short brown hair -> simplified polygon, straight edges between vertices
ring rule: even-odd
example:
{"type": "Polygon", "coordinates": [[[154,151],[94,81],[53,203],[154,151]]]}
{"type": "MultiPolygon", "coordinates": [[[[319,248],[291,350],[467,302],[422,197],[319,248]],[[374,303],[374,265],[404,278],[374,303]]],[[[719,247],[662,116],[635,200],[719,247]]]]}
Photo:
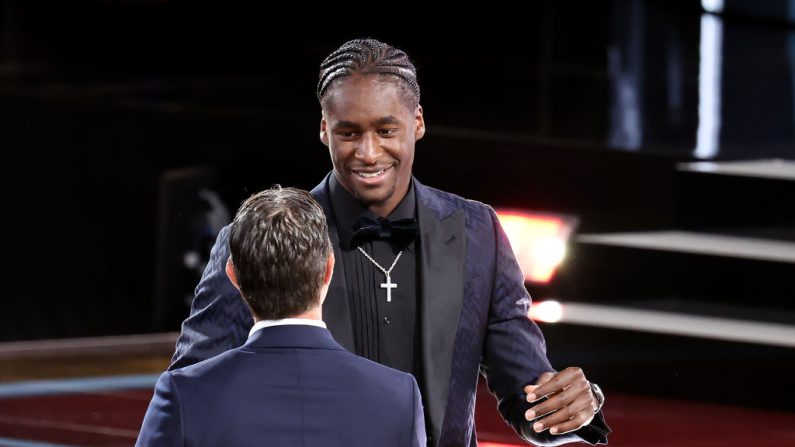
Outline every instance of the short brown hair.
{"type": "Polygon", "coordinates": [[[286,318],[300,314],[319,304],[319,294],[325,274],[326,262],[331,249],[325,215],[321,207],[308,192],[294,188],[282,188],[278,186],[254,194],[241,205],[233,222],[229,240],[230,252],[241,294],[256,317],[269,320],[286,318]]]}

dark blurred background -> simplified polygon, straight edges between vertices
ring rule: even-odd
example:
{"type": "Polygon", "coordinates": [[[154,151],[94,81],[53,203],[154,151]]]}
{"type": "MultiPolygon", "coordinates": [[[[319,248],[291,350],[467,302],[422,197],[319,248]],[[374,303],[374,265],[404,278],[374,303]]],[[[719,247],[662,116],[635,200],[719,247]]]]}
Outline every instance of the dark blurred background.
{"type": "MultiPolygon", "coordinates": [[[[28,340],[179,331],[214,237],[247,195],[277,183],[312,189],[332,165],[318,137],[320,112],[314,92],[319,62],[346,39],[371,36],[406,50],[418,68],[428,134],[417,146],[415,175],[426,184],[497,206],[578,216],[580,235],[671,231],[763,242],[777,254],[752,256],[646,249],[585,237],[572,239],[572,255],[552,283],[529,288],[535,297],[795,325],[795,287],[792,283],[795,221],[795,0],[529,2],[518,12],[483,13],[477,20],[422,17],[396,10],[343,17],[342,5],[331,6],[341,17],[327,17],[307,6],[302,15],[277,13],[276,6],[168,1],[35,2],[7,0],[0,2],[0,131],[3,242],[0,341],[28,340]]],[[[773,378],[790,377],[794,361],[792,347],[707,342],[690,338],[561,325],[544,327],[556,363],[587,363],[603,382],[630,390],[677,355],[682,375],[701,381],[719,364],[729,370],[753,366],[779,371],[773,378]],[[720,359],[743,358],[738,364],[702,359],[704,352],[720,353],[720,359]],[[616,348],[612,358],[596,357],[606,346],[616,348]]],[[[737,400],[791,409],[793,404],[748,393],[737,400]]],[[[716,388],[701,397],[720,397],[716,388]]],[[[731,385],[740,374],[722,379],[731,385]]]]}

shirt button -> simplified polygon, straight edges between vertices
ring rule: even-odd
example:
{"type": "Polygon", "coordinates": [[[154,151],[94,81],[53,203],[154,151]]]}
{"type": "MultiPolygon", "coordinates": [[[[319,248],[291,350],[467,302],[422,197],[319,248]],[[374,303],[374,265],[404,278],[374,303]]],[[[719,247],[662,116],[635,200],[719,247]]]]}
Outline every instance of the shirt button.
{"type": "Polygon", "coordinates": [[[386,315],[383,319],[383,320],[385,324],[389,324],[391,323],[391,319],[387,316],[386,315]]]}

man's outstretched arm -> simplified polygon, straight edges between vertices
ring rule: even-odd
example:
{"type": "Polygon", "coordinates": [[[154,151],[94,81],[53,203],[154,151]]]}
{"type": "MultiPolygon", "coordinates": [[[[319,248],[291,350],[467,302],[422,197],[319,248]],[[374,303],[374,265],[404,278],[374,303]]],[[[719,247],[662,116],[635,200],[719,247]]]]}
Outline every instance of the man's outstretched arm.
{"type": "Polygon", "coordinates": [[[507,238],[494,213],[490,210],[495,232],[495,276],[490,305],[490,312],[484,348],[483,369],[490,389],[498,398],[500,414],[527,441],[537,445],[552,446],[570,442],[584,441],[592,444],[605,443],[610,430],[600,413],[595,415],[595,397],[585,376],[579,368],[569,368],[559,373],[555,372],[547,358],[544,337],[537,325],[528,316],[531,300],[524,286],[524,277],[514,256],[507,238]],[[535,405],[528,402],[528,393],[535,405]]]}
{"type": "Polygon", "coordinates": [[[228,242],[231,226],[226,226],[220,232],[211,252],[210,258],[196,290],[189,317],[182,323],[182,330],[176,344],[176,349],[169,369],[171,370],[193,364],[244,344],[253,322],[250,311],[240,296],[238,291],[229,280],[225,272],[226,264],[230,252],[228,242]]]}

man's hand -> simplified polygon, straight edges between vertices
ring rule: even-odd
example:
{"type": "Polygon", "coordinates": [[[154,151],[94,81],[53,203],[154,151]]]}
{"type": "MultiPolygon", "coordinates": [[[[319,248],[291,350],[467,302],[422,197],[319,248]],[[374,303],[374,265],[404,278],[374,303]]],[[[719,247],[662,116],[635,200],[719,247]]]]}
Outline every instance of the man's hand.
{"type": "Polygon", "coordinates": [[[538,403],[525,412],[525,418],[529,421],[539,418],[533,425],[533,430],[539,433],[547,429],[552,434],[557,435],[567,433],[578,429],[590,423],[593,418],[598,407],[598,402],[592,393],[590,385],[581,369],[576,367],[570,367],[558,373],[547,372],[541,375],[535,385],[527,385],[524,390],[527,394],[527,401],[538,403]],[[538,402],[545,397],[544,401],[538,402]]]}

